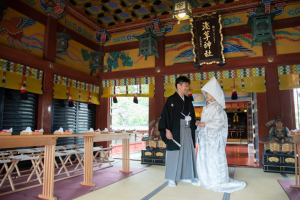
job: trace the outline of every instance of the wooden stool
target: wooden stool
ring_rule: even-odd
[[[11,177],[11,174],[15,167],[18,162],[22,160],[20,159],[5,159],[7,160],[2,159],[1,161],[0,159],[0,164],[3,164],[6,171],[6,173],[0,184],[0,188],[3,185],[4,181],[8,178],[9,181],[12,189],[14,192],[15,188]],[[11,163],[10,167],[8,169],[8,167],[7,163]]]
[[[106,148],[101,148],[101,153],[103,154],[103,158],[101,160],[99,164],[99,165],[103,164],[101,163],[106,160],[109,164],[111,166],[112,165],[109,160],[108,156],[109,152],[115,147],[110,147]]]

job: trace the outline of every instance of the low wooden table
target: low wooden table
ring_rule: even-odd
[[[296,184],[295,185],[291,185],[291,187],[293,187],[300,188],[300,157],[299,159],[300,153],[300,135],[289,135],[293,138],[294,146],[295,163],[295,180]],[[298,147],[298,152],[297,149],[297,145]],[[298,159],[296,158],[298,157]],[[298,160],[298,162],[296,161]],[[299,172],[299,176],[298,174]],[[297,155],[298,153],[298,156]]]
[[[55,148],[58,137],[80,137],[89,138],[92,140],[94,135],[83,134],[57,135],[47,134],[49,135],[18,135],[4,136],[0,136],[0,148],[15,148],[19,147],[40,146],[45,146],[44,166],[43,185],[43,191],[39,198],[51,200],[56,200],[57,198],[53,196],[54,190],[54,166],[55,152]],[[93,151],[92,151],[83,156],[86,156],[92,155]],[[86,180],[86,177],[83,179]]]
[[[19,147],[40,146],[45,146],[44,168],[43,183],[43,191],[39,198],[51,200],[56,200],[57,198],[53,196],[54,192],[54,170],[55,148],[58,137],[84,137],[84,181],[79,184],[83,185],[96,187],[93,181],[93,142],[116,140],[123,140],[122,166],[122,170],[119,172],[131,173],[130,168],[130,134],[136,134],[136,132],[130,133],[123,132],[123,133],[97,134],[81,134],[59,135],[47,134],[49,135],[22,135],[0,136],[0,148],[15,148]]]
[[[109,141],[114,140],[121,140],[122,138],[122,170],[120,170],[120,172],[131,173],[130,168],[130,135],[132,134],[136,134],[135,132],[133,133],[128,133],[124,132],[122,133],[118,133],[100,134],[96,134],[92,136],[94,137],[85,137],[84,140],[84,182],[81,183],[81,185],[91,186],[95,187],[95,185],[93,182],[93,153],[92,155],[93,149],[93,142]]]

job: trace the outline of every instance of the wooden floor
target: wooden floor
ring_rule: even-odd
[[[248,166],[256,167],[259,164],[254,163],[254,156],[252,152],[253,152],[253,147],[244,145],[227,145],[225,150],[226,152],[227,159],[228,165]]]
[[[254,163],[254,159],[253,154],[250,153],[253,152],[253,148],[252,150],[250,145],[249,149],[247,145],[235,145],[227,144],[226,148],[226,152],[227,160],[229,166],[233,165],[244,166],[249,166],[254,167],[258,166],[258,165]],[[135,160],[141,160],[141,151],[130,152],[130,159]],[[122,156],[122,154],[118,154],[120,155],[116,155],[112,156],[113,158],[120,159]]]

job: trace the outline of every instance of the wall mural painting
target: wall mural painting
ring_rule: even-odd
[[[6,46],[8,46],[36,56],[41,57],[43,56],[44,40],[44,35],[45,27],[34,20],[25,16],[10,8],[4,11],[4,16],[0,24],[0,43]]]
[[[192,42],[185,42],[183,43],[178,43],[167,45],[166,44],[165,51],[165,65],[172,65],[175,63],[192,62],[194,58],[193,50],[193,46]]]
[[[243,35],[230,36],[223,38],[223,42],[224,50],[223,52],[226,58],[249,57],[263,56],[262,49],[262,45],[260,44],[255,44],[253,48],[251,48],[251,41],[252,37],[251,34],[241,34]],[[193,46],[191,42],[185,42],[183,43],[176,43],[168,45],[166,45],[165,50],[165,57],[166,59],[165,64],[166,66],[175,64],[176,63],[193,62],[194,57],[193,50]]]
[[[242,17],[236,16],[224,16],[226,17],[222,17],[221,22],[223,27],[228,27],[236,25],[242,25],[247,23],[247,19],[246,21],[243,17],[243,20]]]
[[[276,48],[277,54],[283,54],[296,53],[300,52],[300,47],[299,49],[300,41],[300,25],[299,27],[295,27],[277,30],[275,32],[276,44]]]
[[[263,56],[262,44],[258,43],[254,44],[253,48],[251,48],[252,39],[252,35],[250,34],[240,34],[242,35],[228,36],[223,38],[223,45],[224,49],[223,53],[225,54],[225,58],[229,58],[246,57],[250,57]]]
[[[93,58],[89,55],[92,51],[93,50],[73,40],[70,40],[68,50],[67,48],[68,55],[60,55],[56,54],[56,58],[55,62],[57,63],[85,73],[90,74],[92,66],[89,61]]]
[[[121,51],[106,53],[104,59],[104,72],[115,71],[119,71],[135,69],[148,68],[155,67],[155,56],[151,56],[147,58],[147,61],[145,61],[145,57],[141,55],[142,56],[137,56],[138,54],[139,49],[132,49],[134,50],[122,51]]]
[[[106,60],[107,65],[104,66],[104,70],[112,71],[113,70],[117,69],[119,66],[119,59],[121,60],[123,68],[124,67],[132,67],[134,62],[129,55],[129,52],[123,52],[117,51],[119,52],[110,52],[109,55]]]

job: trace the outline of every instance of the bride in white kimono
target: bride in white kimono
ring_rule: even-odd
[[[197,170],[199,178],[198,182],[193,184],[198,186],[202,185],[206,189],[221,192],[231,193],[243,189],[246,185],[246,183],[229,178],[227,160],[225,150],[228,132],[228,126],[227,115],[225,111],[225,101],[224,94],[215,77],[212,77],[206,85],[201,89],[209,104],[203,108],[201,119],[201,122],[197,121],[196,124],[197,126],[196,135],[199,146],[197,157]]]

